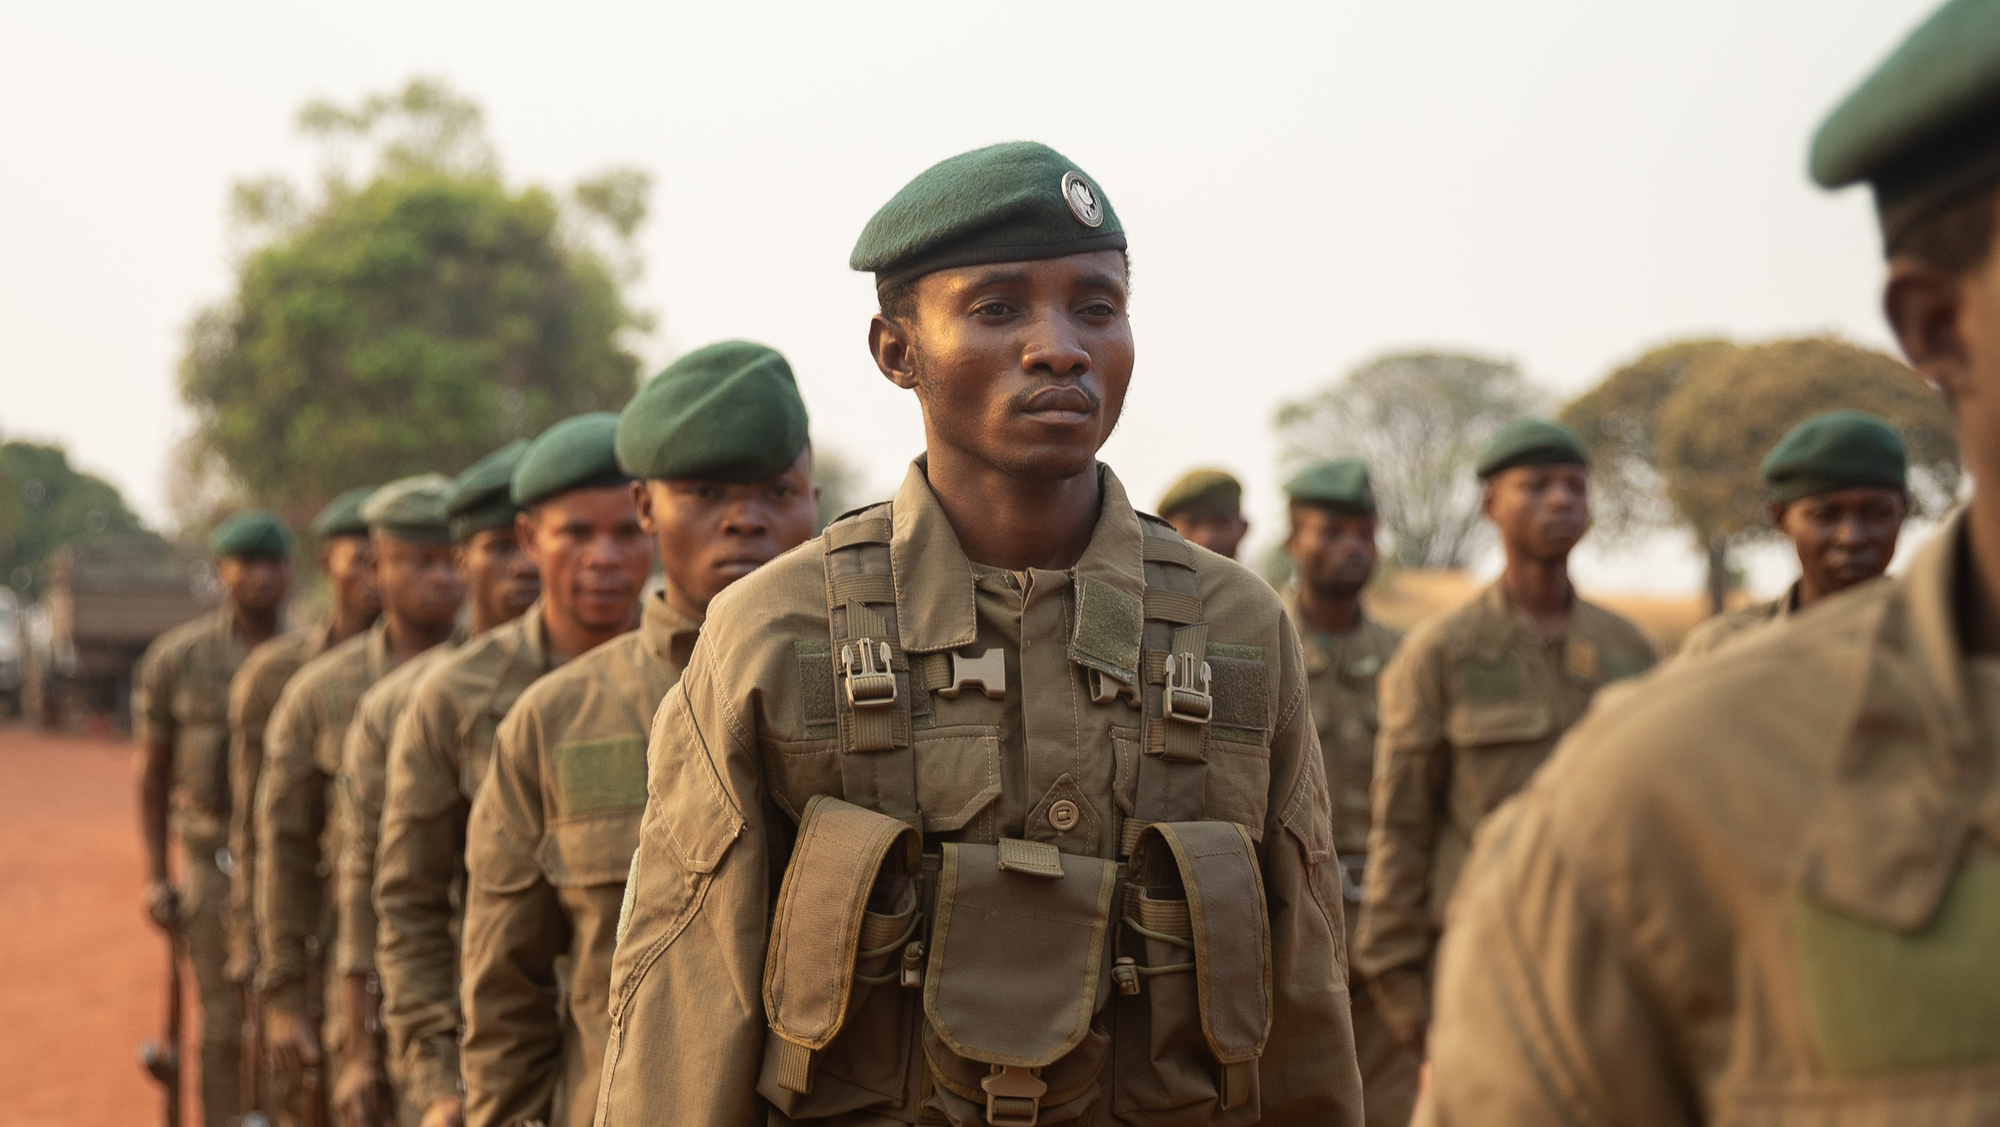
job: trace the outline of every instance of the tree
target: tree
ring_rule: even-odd
[[[300,129],[328,147],[329,161],[319,201],[307,204],[292,186],[272,178],[237,185],[233,203],[238,229],[258,240],[241,261],[235,298],[196,317],[180,372],[181,394],[197,416],[193,441],[178,454],[183,493],[204,510],[219,496],[280,507],[298,523],[342,489],[426,470],[454,472],[511,438],[530,436],[569,414],[623,406],[637,384],[638,362],[621,337],[648,324],[625,305],[619,283],[637,272],[629,241],[645,215],[646,176],[621,169],[580,185],[566,202],[542,187],[511,189],[503,183],[477,107],[439,83],[419,80],[397,94],[372,96],[351,109],[314,101],[300,113]],[[373,178],[355,188],[346,165],[353,147],[375,145]],[[218,463],[235,488],[219,488],[212,479]]]
[[[1386,356],[1359,367],[1339,383],[1301,401],[1284,405],[1277,416],[1283,463],[1293,469],[1320,458],[1359,457],[1369,463],[1382,525],[1392,539],[1394,558],[1405,567],[1465,567],[1482,527],[1478,504],[1479,486],[1470,469],[1477,455],[1500,426],[1539,407],[1543,397],[1512,363],[1467,355],[1412,353]]]
[[[1673,527],[1680,519],[1667,500],[1657,438],[1660,412],[1689,372],[1702,363],[1713,362],[1737,351],[1739,346],[1721,339],[1696,339],[1657,347],[1614,372],[1562,410],[1559,417],[1582,437],[1590,453],[1593,533],[1608,539],[1625,539],[1647,531]]]
[[[143,526],[114,485],[72,467],[63,448],[20,441],[0,442],[0,579],[30,601],[39,598],[42,587],[41,565],[52,549],[83,535],[144,532]]]

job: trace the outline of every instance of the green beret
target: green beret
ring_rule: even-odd
[[[1562,464],[1588,464],[1588,456],[1582,441],[1569,427],[1549,419],[1529,417],[1515,420],[1501,428],[1477,459],[1475,470],[1479,478],[1486,479],[1504,470],[1520,466]]]
[[[1903,440],[1885,420],[1867,412],[1844,410],[1818,415],[1797,425],[1782,438],[1761,463],[1760,473],[1775,500],[1784,504],[1814,494],[1855,487],[1907,488],[1907,457]]]
[[[1283,487],[1288,499],[1296,503],[1319,506],[1330,506],[1373,514],[1377,508],[1367,464],[1357,457],[1317,462],[1305,468],[1291,478]]]
[[[344,536],[367,535],[367,525],[360,515],[360,507],[374,490],[373,485],[348,490],[326,505],[314,519],[310,528],[316,539],[322,542],[334,537]]]
[[[451,487],[451,480],[438,473],[427,473],[393,481],[378,487],[361,507],[361,515],[372,531],[384,533],[397,539],[419,543],[445,543],[450,541],[449,528],[445,512],[445,499]]]
[[[767,480],[787,470],[808,442],[808,417],[789,365],[777,351],[751,342],[729,341],[708,346],[680,358],[645,385],[619,416],[616,433],[617,462],[629,473],[649,479],[695,479],[741,483]]]
[[[513,502],[524,509],[561,493],[628,482],[632,478],[618,466],[614,442],[619,416],[609,412],[593,412],[569,418],[553,425],[528,446],[514,469],[510,489]]]
[[[1233,475],[1218,469],[1201,468],[1188,472],[1170,486],[1158,503],[1157,514],[1169,518],[1176,513],[1194,511],[1227,513],[1240,512],[1242,485]]]
[[[513,473],[528,445],[527,441],[517,439],[476,462],[461,473],[453,482],[445,498],[444,510],[453,540],[462,542],[483,531],[512,525],[518,509],[511,499],[511,482]]]
[[[1897,47],[1823,122],[1812,143],[1809,166],[1814,181],[1830,189],[1861,181],[1871,182],[1884,231],[1893,248],[1902,229],[2000,180],[2000,7],[1987,0],[1953,0],[1938,9]]]
[[[243,512],[225,521],[212,532],[208,540],[211,551],[219,557],[239,556],[288,557],[292,552],[293,538],[291,531],[277,514],[262,509]]]
[[[1124,231],[1110,201],[1074,163],[1046,146],[1032,142],[1008,142],[964,153],[936,164],[912,180],[870,219],[851,253],[850,268],[875,274],[878,286],[909,280],[938,270],[985,263],[1031,261],[1127,247]]]

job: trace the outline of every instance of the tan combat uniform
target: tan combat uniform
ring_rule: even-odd
[[[418,1110],[459,1093],[459,929],[464,881],[465,829],[473,798],[486,774],[498,725],[524,690],[558,664],[546,641],[539,602],[520,617],[471,640],[435,665],[414,691],[392,737],[376,864],[375,905],[379,917],[376,965],[383,982],[383,1017],[392,1056],[404,1071],[408,1102]]]
[[[640,629],[606,643],[532,685],[508,714],[499,731],[492,767],[474,803],[467,831],[468,890],[464,927],[463,995],[467,1028],[462,1053],[468,1127],[496,1127],[532,1119],[559,1127],[591,1124],[608,1026],[608,1000],[616,927],[646,798],[646,742],[657,707],[685,668],[700,629],[656,595],[646,602]],[[559,1011],[548,1007],[561,978],[565,1006]]]
[[[148,648],[135,678],[133,712],[143,746],[162,741],[173,749],[170,825],[179,837],[184,858],[180,895],[181,935],[195,974],[202,1012],[201,1089],[204,1120],[208,1127],[225,1127],[240,1110],[241,1010],[238,995],[225,970],[230,955],[227,929],[229,878],[216,855],[226,848],[230,814],[227,711],[230,683],[246,656],[231,609],[226,607],[164,633]]]
[[[1676,658],[1694,657],[1712,652],[1721,645],[1761,626],[1786,619],[1797,612],[1798,583],[1794,582],[1782,595],[1775,599],[1715,615],[1696,625],[1688,634],[1675,654]]]
[[[1511,606],[1497,580],[1473,602],[1421,624],[1411,632],[1382,675],[1370,846],[1355,957],[1387,1022],[1407,1036],[1428,1020],[1432,962],[1445,911],[1475,828],[1494,808],[1521,788],[1603,685],[1650,669],[1655,651],[1636,625],[1578,597],[1559,636],[1545,640],[1528,617]]]
[[[1272,590],[1238,565],[1186,545],[1163,523],[1135,514],[1115,476],[1101,467],[1102,507],[1090,544],[1073,569],[1015,573],[970,563],[918,462],[887,512],[872,508],[738,582],[714,602],[695,659],[655,720],[630,919],[618,947],[598,1123],[749,1125],[807,1120],[857,1125],[917,1122],[924,1106],[972,1121],[982,1085],[1045,1085],[1041,1098],[987,1091],[1016,1114],[1032,1098],[1041,1122],[1359,1124],[1361,1092],[1353,1061],[1338,866],[1298,639]],[[1115,909],[1113,890],[1133,841],[1148,850],[1168,832],[1206,834],[1230,880],[1193,942],[1184,902],[1136,877]],[[875,868],[817,848],[855,825],[886,826],[930,850],[921,871],[870,891]],[[817,1052],[766,1027],[780,1021],[794,1038],[831,1016],[851,1024]],[[1052,1061],[1030,1082],[1026,1064],[974,1068],[970,1053]],[[837,901],[777,891],[853,875]],[[1160,973],[1140,979],[1121,965],[1110,988],[1102,961],[1114,951]],[[887,683],[897,686],[893,707],[863,717],[846,695],[888,703]],[[893,562],[893,575],[848,569],[872,551]],[[972,889],[1028,902],[990,915]],[[1181,678],[1176,719],[1163,715],[1164,679]],[[1187,970],[1185,944],[1203,962],[1201,1000]],[[1140,918],[1167,942],[1140,938],[1124,919]],[[855,1014],[815,1000],[846,997],[851,978]],[[894,682],[874,670],[883,648],[893,656]],[[1213,696],[1185,679],[1213,669]],[[1203,1036],[1212,1018],[1230,1062]],[[929,947],[901,944],[930,927]],[[796,837],[813,848],[788,863]],[[1249,1015],[1254,1045],[1236,1036]],[[897,647],[875,638],[888,621]],[[1020,1054],[994,1045],[1019,1035]]]
[[[1357,932],[1371,816],[1371,788],[1378,725],[1377,679],[1402,639],[1402,633],[1363,616],[1355,628],[1341,635],[1322,634],[1304,626],[1297,610],[1295,593],[1287,593],[1287,610],[1300,628],[1313,715],[1326,770],[1332,808],[1333,839],[1343,870],[1344,917],[1350,939]],[[1363,1082],[1368,1127],[1405,1127],[1417,1092],[1420,1056],[1394,1038],[1367,991],[1365,980],[1350,964],[1349,984],[1357,1059]]]
[[[1492,820],[1468,864],[1441,957],[1427,1122],[1490,1125],[1817,1124],[1950,1127],[2000,1122],[2000,831],[2000,661],[1966,658],[1956,637],[1965,522],[1955,519],[1921,551],[1904,578],[1859,587],[1698,662],[1677,663],[1642,685],[1616,691],[1571,735],[1525,792]]]

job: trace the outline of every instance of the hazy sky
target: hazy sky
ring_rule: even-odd
[[[915,403],[878,377],[864,348],[873,287],[844,263],[868,215],[916,172],[953,153],[1002,139],[1037,138],[1065,152],[1104,186],[1131,238],[1139,365],[1123,426],[1103,454],[1143,505],[1189,464],[1220,463],[1246,479],[1258,547],[1282,521],[1271,420],[1277,407],[1384,351],[1437,346],[1510,358],[1559,396],[1575,392],[1651,344],[1696,333],[1752,338],[1825,331],[1884,348],[1878,243],[1865,193],[1821,194],[1803,175],[1805,145],[1822,114],[1932,6],[1931,0],[1688,0],[1670,5],[1438,2],[1299,4],[434,4],[0,3],[0,433],[63,441],[77,463],[116,482],[150,520],[164,518],[163,465],[188,421],[173,386],[184,328],[197,308],[227,297],[231,278],[225,195],[233,179],[275,171],[310,178],[315,156],[291,131],[301,101],[392,89],[416,73],[443,77],[483,104],[509,180],[564,185],[609,165],[641,165],[657,177],[636,303],[658,314],[662,331],[642,344],[649,371],[684,350],[730,336],[761,340],[789,355],[810,406],[817,440],[867,467],[875,492],[888,492],[923,441]],[[1586,579],[1601,588],[1692,588],[1692,556],[1670,540],[1588,561]],[[1789,578],[1766,560],[1759,586]]]

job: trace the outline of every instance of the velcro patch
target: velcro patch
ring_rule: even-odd
[[[1505,654],[1492,663],[1481,662],[1471,658],[1461,659],[1458,667],[1462,693],[1466,700],[1490,700],[1509,699],[1519,696],[1522,691],[1521,673],[1517,659],[1511,654]]]
[[[1213,724],[1242,729],[1261,730],[1269,727],[1270,702],[1267,668],[1261,660],[1249,661],[1216,656],[1217,646],[1210,645],[1207,660],[1212,676]]]
[[[1078,663],[1110,674],[1128,683],[1137,683],[1141,633],[1143,628],[1143,608],[1140,600],[1099,580],[1085,579],[1078,594],[1076,631],[1070,654]]]
[[[831,656],[831,643],[825,640],[795,641],[794,646],[797,655],[803,716],[803,723],[809,728],[836,724],[836,674]]]
[[[635,734],[559,744],[555,749],[554,758],[557,792],[565,815],[644,804],[647,796],[646,736]]]

